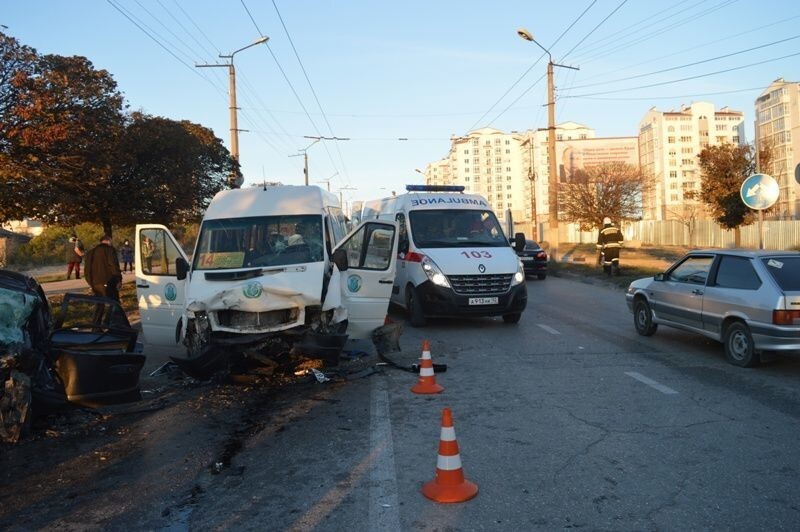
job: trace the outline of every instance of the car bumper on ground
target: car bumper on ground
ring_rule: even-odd
[[[496,316],[523,312],[527,304],[527,289],[525,283],[513,286],[505,293],[496,294],[464,295],[455,293],[451,288],[446,288],[435,285],[429,280],[417,287],[418,292],[425,316],[432,317],[446,317],[469,316],[477,317]],[[470,298],[496,298],[497,304],[476,304],[470,305]]]

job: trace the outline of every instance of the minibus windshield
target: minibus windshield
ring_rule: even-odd
[[[239,268],[279,266],[323,261],[323,244],[322,218],[319,214],[282,216],[248,217],[240,218],[207,220],[203,222],[193,263],[193,270],[215,270]]]
[[[449,209],[450,210],[414,210],[410,212],[409,217],[412,236],[415,246],[419,248],[470,247],[508,247],[509,243],[504,234],[493,212],[488,210]]]

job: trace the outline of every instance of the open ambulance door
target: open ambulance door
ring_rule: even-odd
[[[136,225],[135,248],[135,267],[137,298],[145,343],[162,346],[176,346],[178,326],[184,310],[187,279],[178,280],[176,268],[176,259],[181,258],[188,262],[187,257],[174,237],[165,226],[156,224]]]
[[[390,221],[369,220],[360,224],[337,245],[334,251],[343,250],[347,258],[347,269],[340,272],[342,305],[347,308],[348,322],[347,334],[350,338],[359,339],[369,338],[373,330],[384,325],[387,310],[395,278],[398,243],[396,222]]]

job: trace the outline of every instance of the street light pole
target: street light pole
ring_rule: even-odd
[[[346,186],[344,187],[340,187],[339,189],[340,207],[343,211],[345,210],[344,205],[342,191],[345,190],[357,190],[357,188],[355,187]]]
[[[305,186],[309,186],[309,179],[308,158],[307,151],[315,144],[321,140],[347,141],[351,138],[330,137],[316,136],[304,136],[304,138],[309,139],[313,139],[313,142],[305,148],[300,150],[300,154],[293,155],[289,155],[289,157],[293,157],[302,155],[304,158],[304,182]]]
[[[229,59],[229,63],[221,64],[196,64],[195,66],[199,68],[206,67],[227,67],[229,74],[229,110],[231,146],[231,154],[233,159],[239,162],[238,123],[236,96],[235,68],[233,61],[235,54],[253,46],[267,42],[270,38],[265,36],[246,46],[236,50],[228,55],[219,55],[220,58]],[[244,180],[241,176],[231,176],[230,183],[232,188],[239,188]]]
[[[559,230],[558,225],[558,180],[556,158],[555,101],[553,73],[554,66],[578,70],[580,68],[554,63],[550,51],[535,40],[531,33],[521,27],[516,33],[524,40],[533,42],[543,50],[548,56],[547,78],[548,102],[548,157],[549,161],[548,170],[548,201],[549,205],[548,228],[548,239],[550,243],[550,254],[554,261],[558,260]]]

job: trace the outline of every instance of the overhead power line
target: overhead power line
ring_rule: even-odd
[[[567,98],[577,98],[590,100],[609,101],[648,101],[652,100],[698,98],[703,97],[730,94],[764,90],[763,86],[759,87],[756,87],[741,89],[691,94],[675,95],[666,96],[627,97],[598,97],[584,96],[564,97]]]
[[[271,1],[297,60],[314,98],[318,108],[322,114],[324,120],[332,137],[336,136],[316,92],[292,39],[287,27],[274,0]],[[349,174],[338,143],[334,143],[337,151],[348,186],[350,181]],[[328,151],[327,143],[323,143],[324,147]]]
[[[650,15],[631,24],[627,24],[621,29],[598,39],[594,41],[591,41],[582,46],[576,48],[579,57],[582,54],[584,50],[595,50],[600,43],[607,41],[616,37],[622,33],[630,32],[635,28],[648,21],[655,18],[663,19],[663,15],[668,12],[691,0],[682,0],[682,1]],[[695,6],[691,6],[683,10],[684,11],[690,9]],[[635,30],[634,33],[638,33],[641,30]],[[701,0],[701,3],[708,0]],[[674,14],[669,16],[676,16]]]
[[[733,39],[742,40],[742,36],[767,28],[798,19],[800,15],[796,15],[788,18],[782,18],[771,23],[753,28],[749,30],[729,35],[723,38],[704,42],[664,55],[652,58],[609,71],[603,71],[591,76],[583,77],[584,81],[598,78],[633,69],[635,67],[645,65],[688,52],[695,52],[700,48],[708,46]]]
[[[603,24],[621,8],[626,4],[628,0],[622,0],[618,6],[602,20],[582,39],[565,54],[560,60],[563,61],[579,46],[590,36]]]
[[[711,7],[704,11],[698,13],[694,13],[687,17],[671,24],[656,31],[650,31],[644,36],[629,41],[609,43],[612,48],[603,51],[601,46],[599,50],[594,50],[595,54],[580,60],[584,65],[615,53],[621,50],[627,49],[637,44],[650,40],[686,23],[694,22],[705,16],[724,8],[736,2],[738,0],[726,0],[721,3]]]
[[[772,46],[800,38],[800,34],[794,36],[753,47],[694,62],[637,75],[581,85],[576,85],[571,89],[578,89],[601,85],[603,85],[645,77],[690,67],[715,61],[731,57],[752,51]]]
[[[224,92],[207,77],[199,72],[188,63],[183,60],[151,33],[152,29],[149,31],[141,24],[135,20],[135,16],[132,14],[129,15],[126,9],[116,4],[111,0],[107,0],[107,3],[114,8],[165,51],[189,70],[199,77],[213,86],[224,95]]]
[[[312,117],[285,71],[269,43],[267,41],[266,46],[272,58],[301,108],[311,124],[318,137],[323,137],[320,129]],[[244,0],[240,0],[243,7],[249,18],[253,24],[259,35],[264,36],[264,35]],[[333,167],[338,171],[337,167],[326,145],[326,151]]]
[[[583,94],[562,96],[562,98],[580,98],[625,92],[647,88],[668,85],[690,80],[697,79],[730,72],[781,60],[793,57],[800,56],[800,52],[792,54],[739,66],[713,72],[662,82],[614,90]]]
[[[528,68],[505,92],[468,130],[472,130],[498,105],[541,60],[546,54],[542,53]],[[598,0],[593,0],[563,32],[558,37],[551,46],[551,48],[557,44],[577,22],[581,20],[582,18],[596,2]],[[540,77],[519,96],[511,105],[517,101],[531,90],[542,78]],[[492,120],[490,124],[505,113],[511,107],[509,106]]]

